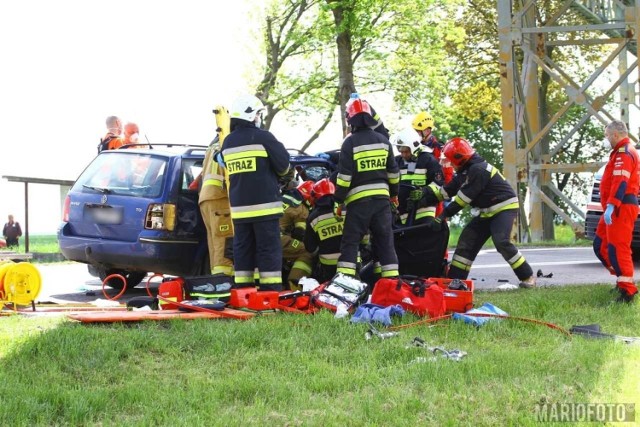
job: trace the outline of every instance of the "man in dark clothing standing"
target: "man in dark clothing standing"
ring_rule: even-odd
[[[252,95],[244,95],[235,100],[230,111],[231,119],[231,132],[225,139],[222,154],[229,176],[229,194],[231,213],[235,233],[233,243],[235,282],[238,285],[252,286],[254,282],[254,269],[258,269],[260,290],[282,290],[282,248],[280,242],[279,218],[283,215],[283,203],[279,193],[278,177],[285,175],[289,170],[289,154],[283,145],[271,133],[260,128],[265,107],[259,99]]]
[[[523,288],[534,288],[536,284],[532,269],[524,257],[511,241],[511,232],[519,207],[518,199],[515,192],[499,170],[485,161],[470,145],[465,139],[456,137],[447,142],[443,150],[444,154],[451,162],[457,173],[453,180],[442,187],[432,184],[425,191],[426,196],[433,202],[452,199],[441,215],[434,220],[433,225],[436,231],[447,217],[452,217],[468,205],[472,208],[471,212],[474,217],[463,229],[450,266],[448,278],[467,279],[473,262],[486,241],[491,237],[497,250],[509,264],[520,281],[519,286]]]
[[[377,123],[373,118],[370,106],[354,94],[346,106],[348,122],[351,128],[351,134],[346,137],[341,148],[339,168],[336,183],[335,201],[340,204],[344,203],[347,207],[340,252],[336,272],[356,276],[358,247],[366,233],[370,230],[374,254],[381,264],[381,277],[393,277],[398,275],[398,262],[394,247],[390,203],[391,197],[397,206],[399,178],[398,168],[388,139],[371,128]]]
[[[6,241],[7,247],[16,247],[19,245],[18,238],[22,236],[22,231],[19,223],[14,221],[14,217],[10,214],[8,217],[8,222],[4,224],[3,231],[3,235]]]

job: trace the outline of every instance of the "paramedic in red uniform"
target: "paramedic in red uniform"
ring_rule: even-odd
[[[602,263],[613,275],[617,276],[617,288],[619,295],[617,302],[632,302],[638,290],[634,282],[634,269],[630,247],[635,222],[638,215],[638,197],[639,183],[638,168],[639,158],[636,150],[630,141],[625,123],[615,120],[605,126],[605,147],[612,150],[601,181],[600,188],[601,203],[604,213],[599,220],[594,241],[594,251]]]

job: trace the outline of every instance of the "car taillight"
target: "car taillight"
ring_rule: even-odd
[[[145,225],[145,229],[164,230],[171,231],[175,229],[176,211],[176,206],[173,204],[151,204],[148,208],[146,216]]]
[[[69,222],[70,206],[70,198],[68,194],[65,198],[63,206],[62,219],[63,222]]]

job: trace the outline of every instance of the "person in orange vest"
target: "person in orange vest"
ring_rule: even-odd
[[[116,149],[123,145],[124,142],[122,137],[123,129],[121,120],[116,116],[109,116],[106,120],[107,133],[100,141],[98,148],[98,153],[105,150],[111,150]]]
[[[604,213],[600,218],[596,230],[593,246],[596,255],[611,274],[617,276],[616,287],[619,293],[618,302],[632,302],[638,290],[634,282],[634,268],[630,246],[632,240],[634,225],[638,216],[639,166],[640,158],[634,146],[629,139],[627,128],[624,122],[615,119],[605,127],[605,147],[611,151],[608,162],[605,168],[600,185],[600,199]]]
[[[139,128],[137,124],[132,122],[129,122],[124,125],[124,134],[123,145],[138,144],[139,140]]]

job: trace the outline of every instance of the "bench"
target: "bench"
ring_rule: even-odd
[[[33,258],[33,254],[31,253],[22,253],[10,252],[0,251],[0,261],[10,260],[15,261],[25,261],[29,260]]]

